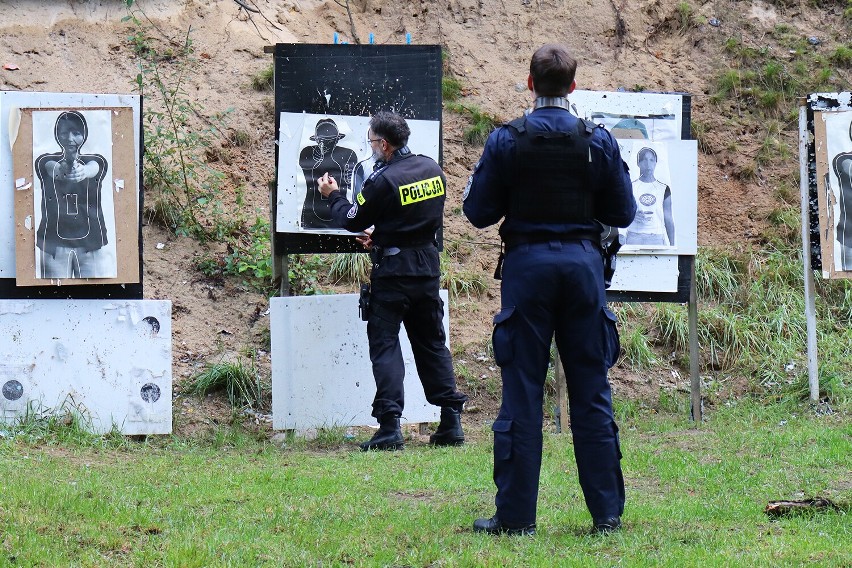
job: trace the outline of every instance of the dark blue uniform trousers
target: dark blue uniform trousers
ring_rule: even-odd
[[[535,523],[542,451],[543,389],[549,362],[551,340],[554,335],[566,374],[572,434],[580,483],[588,509],[595,521],[622,515],[625,500],[617,426],[614,419],[607,372],[617,357],[619,347],[614,315],[605,308],[602,259],[598,246],[590,241],[553,241],[548,243],[518,245],[507,251],[503,268],[502,309],[494,319],[493,344],[495,360],[502,370],[502,405],[494,425],[494,481],[497,487],[495,503],[499,520],[511,526]]]
[[[374,278],[371,283],[371,302],[367,328],[370,357],[377,389],[373,404],[372,415],[378,419],[387,414],[401,415],[404,407],[404,391],[403,384],[405,369],[399,340],[400,324],[404,325],[411,345],[416,367],[427,401],[431,404],[461,409],[467,397],[457,391],[451,356],[445,342],[446,336],[443,325],[444,304],[439,295],[439,277],[408,277]]]

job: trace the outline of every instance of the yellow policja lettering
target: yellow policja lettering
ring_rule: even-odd
[[[441,178],[438,176],[430,179],[416,181],[416,182],[399,187],[400,197],[402,205],[408,205],[443,195],[445,191],[444,185]]]

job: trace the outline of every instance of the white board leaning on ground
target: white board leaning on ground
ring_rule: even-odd
[[[272,365],[273,429],[280,430],[373,425],[377,422],[371,415],[373,399],[376,391],[369,354],[365,323],[358,316],[358,295],[354,294],[270,298],[271,341],[274,346]],[[403,328],[400,334],[400,344],[405,365],[403,422],[417,423],[438,421],[440,409],[427,402],[417,374],[411,347]],[[445,334],[449,345],[449,317],[445,309],[443,322]],[[440,294],[444,304],[448,305],[448,291],[442,290]]]
[[[373,169],[372,151],[367,141],[370,117],[342,115],[323,115],[283,112],[280,117],[278,158],[277,209],[275,228],[276,232],[351,235],[351,233],[335,226],[329,214],[327,199],[317,191],[316,180],[328,171],[336,179],[346,198],[352,202]],[[408,145],[413,153],[426,155],[438,162],[440,142],[440,123],[436,121],[406,119],[411,131]]]
[[[140,99],[138,95],[51,93],[14,91],[0,91],[0,189],[0,258],[0,278],[16,278],[15,224],[14,211],[15,183],[13,169],[12,145],[10,139],[10,117],[14,115],[17,109],[28,108],[60,109],[64,108],[87,109],[123,107],[131,108],[133,113],[135,156],[140,156],[139,140],[142,133],[138,131],[141,118]],[[112,180],[109,186],[113,185],[120,180]],[[138,174],[138,162],[133,170]],[[135,187],[139,187],[138,178]]]
[[[75,414],[83,427],[97,433],[105,433],[115,429],[125,435],[166,434],[172,431],[171,302],[158,300],[0,300],[0,310],[4,331],[0,338],[0,422],[7,424],[32,416]]]

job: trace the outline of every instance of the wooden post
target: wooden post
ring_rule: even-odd
[[[277,283],[278,287],[278,295],[284,297],[289,296],[290,291],[289,286],[289,264],[287,255],[279,252],[276,248],[275,242],[276,200],[276,189],[275,184],[270,184],[270,249],[272,260],[272,280],[273,284]]]
[[[564,433],[568,431],[569,427],[569,422],[567,398],[567,384],[564,369],[558,351],[555,358],[554,377],[556,385],[556,392],[557,404],[559,413],[557,426],[560,433]]]
[[[701,385],[699,363],[699,349],[697,327],[697,303],[695,257],[691,265],[690,287],[688,307],[689,347],[690,375],[691,410],[691,419],[695,422],[700,423],[703,419],[703,407],[701,393]]]

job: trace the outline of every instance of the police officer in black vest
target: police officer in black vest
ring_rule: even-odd
[[[503,378],[502,404],[494,425],[494,481],[497,488],[495,516],[474,521],[474,531],[495,534],[534,534],[542,448],[543,391],[554,333],[566,376],[573,441],[580,483],[596,532],[607,532],[620,527],[624,503],[624,486],[620,464],[621,455],[607,374],[619,351],[614,315],[606,309],[600,222],[621,228],[630,225],[636,211],[629,175],[614,138],[606,130],[571,115],[566,97],[575,87],[576,62],[564,46],[550,43],[537,50],[531,60],[528,86],[536,99],[532,112],[492,132],[465,190],[463,211],[473,225],[482,229],[504,219],[499,231],[506,251],[502,260],[501,311],[494,317],[493,352]]]
[[[377,388],[372,413],[381,426],[371,440],[360,445],[362,450],[402,450],[404,443],[399,423],[404,406],[403,380],[405,371],[399,341],[400,324],[404,324],[427,401],[441,407],[441,422],[429,441],[435,445],[460,445],[464,440],[460,414],[467,397],[456,389],[455,377],[443,327],[444,306],[439,294],[440,273],[436,234],[442,225],[446,183],[444,173],[435,161],[426,156],[412,154],[407,146],[410,130],[404,118],[391,112],[380,112],[371,118],[368,138],[375,161],[375,168],[352,204],[342,196],[334,178],[326,174],[319,181],[318,190],[329,199],[332,216],[338,225],[352,232],[374,229],[358,241],[370,249],[373,262],[367,324],[370,357]]]

